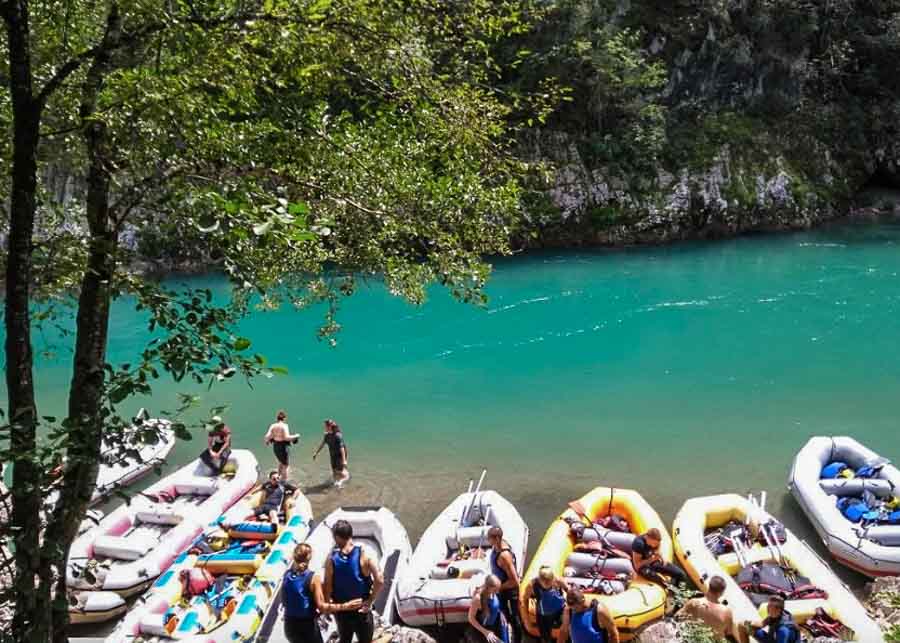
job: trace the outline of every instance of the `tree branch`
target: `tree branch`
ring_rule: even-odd
[[[85,51],[68,61],[61,67],[56,72],[47,82],[38,94],[36,100],[39,106],[43,106],[49,98],[81,65],[90,60],[100,52],[100,46]]]

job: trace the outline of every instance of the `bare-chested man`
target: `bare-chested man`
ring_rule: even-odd
[[[282,481],[287,481],[289,477],[289,455],[288,448],[290,444],[295,444],[301,437],[297,434],[291,434],[288,424],[286,422],[287,416],[284,410],[279,410],[276,416],[276,422],[270,425],[264,439],[265,444],[272,444],[275,456],[279,463],[278,470]]]
[[[747,635],[743,628],[736,628],[733,619],[732,609],[726,605],[719,603],[726,589],[725,580],[720,576],[715,576],[710,579],[706,596],[689,600],[679,612],[678,616],[684,616],[700,620],[713,630],[718,638],[729,641],[737,641],[744,643],[748,641]]]

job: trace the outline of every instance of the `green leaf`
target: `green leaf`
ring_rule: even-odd
[[[243,351],[249,349],[251,345],[251,340],[244,337],[240,337],[234,340],[233,346],[234,350],[239,351]]]

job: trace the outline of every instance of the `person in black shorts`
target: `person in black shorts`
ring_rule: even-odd
[[[347,467],[348,463],[347,450],[346,444],[339,426],[334,420],[328,419],[324,421],[324,434],[323,439],[313,456],[314,461],[326,443],[329,449],[331,466],[335,486],[339,488],[351,477]]]
[[[289,463],[289,445],[297,443],[300,438],[298,434],[292,434],[286,421],[287,416],[285,411],[279,410],[276,416],[276,420],[268,429],[264,439],[266,445],[272,444],[274,454],[279,464],[278,468],[282,481],[288,481],[290,472]]]
[[[279,525],[279,513],[281,512],[286,493],[278,471],[273,469],[268,475],[268,480],[262,485],[262,490],[265,495],[263,500],[260,504],[247,519],[254,518],[258,520],[267,519],[274,525]]]

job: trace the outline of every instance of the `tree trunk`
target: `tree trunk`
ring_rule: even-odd
[[[113,4],[108,12],[106,29],[100,49],[87,73],[82,89],[80,112],[88,160],[86,212],[90,236],[88,262],[82,281],[77,310],[75,350],[68,405],[68,435],[65,483],[50,526],[44,546],[42,567],[58,570],[56,598],[53,602],[53,642],[60,643],[67,641],[68,612],[66,598],[65,566],[67,554],[89,503],[97,478],[105,417],[104,384],[109,317],[116,257],[117,233],[110,211],[111,162],[107,128],[101,119],[94,119],[97,99],[105,78],[113,67],[112,53],[117,49],[121,36],[121,22],[117,5]]]
[[[32,242],[36,205],[36,156],[39,137],[40,107],[33,96],[28,0],[11,0],[4,5],[9,57],[9,81],[13,113],[13,154],[11,175],[10,225],[6,271],[5,324],[6,335],[5,348],[9,419],[11,427],[10,447],[15,453],[12,485],[14,538],[16,571],[14,579],[15,609],[12,628],[19,641],[46,641],[49,624],[49,585],[36,585],[35,578],[40,571],[39,522],[36,518],[39,514],[42,499],[41,488],[43,473],[39,464],[30,457],[34,455],[37,417],[33,380],[33,360],[30,336],[30,284],[32,277]]]

